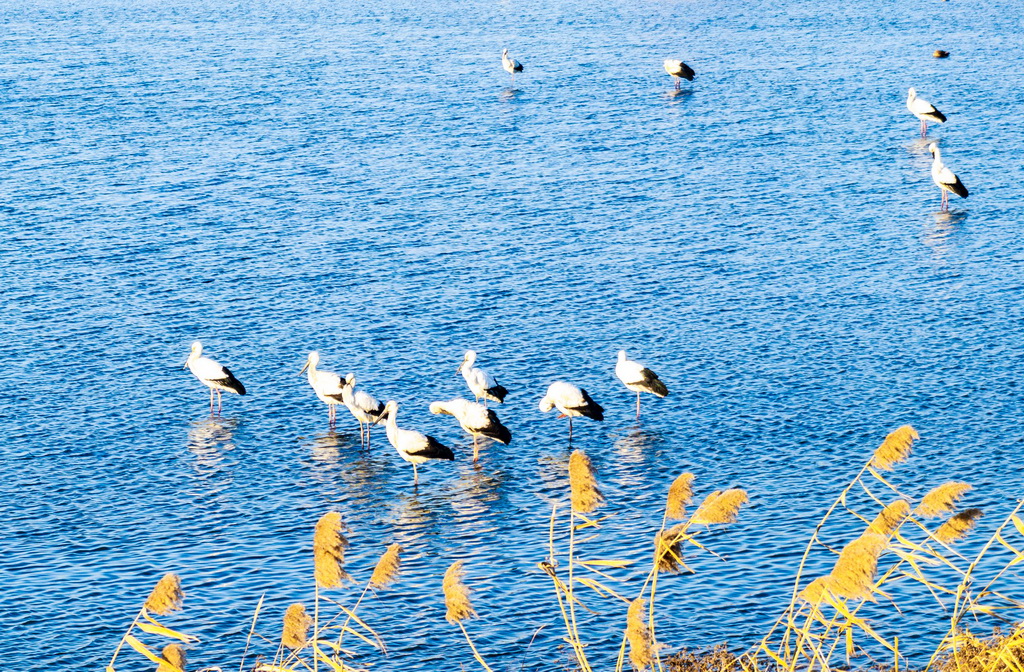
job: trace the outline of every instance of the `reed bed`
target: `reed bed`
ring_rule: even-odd
[[[964,557],[953,546],[973,532],[983,513],[979,508],[956,509],[972,488],[967,482],[949,480],[921,494],[895,484],[900,468],[910,457],[919,434],[907,425],[890,432],[841,492],[814,528],[797,567],[789,602],[761,640],[743,652],[719,646],[665,655],[671,645],[658,639],[658,581],[677,580],[694,571],[686,562],[702,553],[723,559],[701,539],[716,527],[737,523],[749,497],[745,490],[734,488],[707,492],[694,509],[696,475],[684,472],[668,483],[661,519],[648,538],[653,549],[647,561],[590,557],[585,549],[615,517],[595,515],[607,503],[591,459],[579,449],[569,456],[565,503],[552,505],[545,559],[536,565],[551,580],[551,594],[564,630],[562,638],[571,653],[570,669],[582,672],[604,669],[670,672],[826,672],[841,669],[909,670],[908,662],[899,649],[899,633],[883,631],[861,611],[869,603],[873,612],[899,609],[890,590],[898,582],[914,582],[925,587],[950,622],[922,672],[1024,672],[1024,625],[986,637],[975,636],[968,627],[978,615],[996,616],[1004,608],[1024,609],[1002,586],[1014,577],[1011,568],[1024,560],[1024,522],[1019,515],[1024,499],[1005,515],[974,557]],[[284,612],[279,636],[267,636],[258,631],[264,598],[257,604],[239,666],[240,672],[355,671],[360,655],[388,655],[383,638],[357,613],[367,593],[384,591],[401,578],[402,546],[388,545],[368,573],[362,584],[346,569],[347,529],[340,511],[325,513],[312,529],[311,606],[293,602]],[[179,576],[168,573],[157,582],[118,644],[106,670],[112,672],[125,645],[154,664],[158,672],[186,672],[188,647],[198,640],[156,621],[182,609],[185,596]],[[438,581],[447,621],[460,629],[476,662],[487,672],[492,670],[465,627],[477,614],[471,599],[472,568],[456,559]],[[596,597],[621,616],[621,640],[615,664],[591,660],[591,643],[608,637],[607,628],[588,634],[587,603]],[[807,569],[824,559],[830,560],[831,570],[815,576]]]

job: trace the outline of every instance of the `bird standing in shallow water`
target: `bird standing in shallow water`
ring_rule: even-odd
[[[355,389],[356,379],[355,374],[349,373],[342,387],[342,401],[359,423],[361,443],[365,443],[366,447],[369,448],[370,442],[370,430],[372,426],[380,423],[384,418],[385,405],[367,392]],[[363,424],[366,423],[365,440]]]
[[[329,406],[329,426],[333,428],[336,422],[336,405],[343,403],[341,377],[334,373],[316,370],[320,360],[318,351],[311,351],[308,356],[305,364],[298,374],[306,372],[308,381],[319,399]]]
[[[465,354],[463,361],[457,369],[456,373],[461,373],[470,389],[478,402],[481,398],[502,403],[508,393],[507,389],[497,383],[494,377],[481,369],[474,367],[477,355],[476,351],[468,350]]]
[[[510,74],[512,79],[511,82],[513,88],[515,85],[515,74],[518,72],[522,72],[524,68],[522,64],[516,60],[509,57],[507,48],[504,48],[502,54],[502,65],[504,70]]]
[[[636,419],[640,419],[640,392],[646,392],[653,394],[659,398],[663,398],[668,395],[668,389],[655,373],[634,360],[627,359],[625,351],[621,350],[618,353],[618,358],[615,369],[615,374],[624,385],[629,389],[636,392]]]
[[[681,78],[691,82],[695,76],[694,70],[680,60],[670,59],[665,59],[663,64],[665,71],[674,78],[675,88],[679,90]]]
[[[941,153],[936,143],[930,143],[929,149],[933,157],[931,172],[933,180],[942,191],[941,211],[948,211],[948,194],[953,193],[963,198],[967,198],[969,194],[967,189],[958,176],[945,166],[941,159]]]
[[[541,412],[547,412],[556,407],[561,413],[560,418],[565,417],[569,418],[569,440],[572,440],[572,417],[586,417],[598,421],[603,421],[603,408],[592,399],[585,390],[574,385],[560,381],[556,381],[549,386],[545,395],[541,400],[539,406]]]
[[[918,98],[914,88],[910,88],[908,92],[907,105],[908,110],[921,121],[921,138],[926,137],[927,131],[927,121],[933,121],[940,123],[945,123],[946,117],[930,103],[924,99]]]
[[[241,395],[245,395],[246,391],[242,383],[225,367],[211,359],[202,356],[202,344],[197,341],[192,344],[190,354],[182,368],[187,368],[205,385],[210,388],[210,413],[213,414],[215,390],[217,397],[217,415],[221,413],[222,407],[221,392],[225,390]]]
[[[473,462],[477,461],[479,452],[477,436],[485,436],[507,445],[511,440],[511,433],[501,422],[494,411],[487,408],[482,404],[458,398],[445,402],[432,402],[429,407],[432,414],[447,414],[456,418],[463,430],[473,436]]]
[[[398,404],[392,400],[386,404],[384,412],[387,416],[386,433],[389,441],[399,454],[402,459],[412,464],[414,468],[414,485],[418,485],[418,478],[417,465],[432,459],[447,460],[454,460],[454,455],[450,448],[442,444],[432,437],[413,430],[399,429],[396,423]]]

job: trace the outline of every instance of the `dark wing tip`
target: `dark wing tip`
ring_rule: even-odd
[[[655,373],[649,369],[645,368],[642,371],[643,381],[648,387],[650,392],[659,398],[663,398],[668,395],[669,391],[665,385]]]
[[[242,396],[246,395],[246,390],[243,384],[233,375],[231,371],[226,368],[223,369],[226,374],[226,379],[221,381],[224,386],[231,391]]]
[[[580,390],[585,402],[585,406],[578,410],[586,417],[599,421],[603,421],[603,408],[596,402],[595,402],[585,390],[581,388]]]
[[[508,390],[500,385],[496,385],[496,386],[487,390],[488,393],[494,395],[499,401],[499,403],[503,403],[504,399],[508,394]]]

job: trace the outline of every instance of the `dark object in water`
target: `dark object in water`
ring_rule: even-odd
[[[950,55],[948,51],[938,49],[933,52],[933,56],[936,58],[946,58]]]

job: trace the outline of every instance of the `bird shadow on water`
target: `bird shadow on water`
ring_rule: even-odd
[[[198,420],[190,421],[187,437],[187,448],[195,457],[195,466],[202,470],[217,470],[222,467],[227,454],[236,448],[233,442],[234,435],[240,421],[236,418],[226,418],[219,416],[211,416]]]
[[[941,263],[948,262],[956,250],[959,236],[965,231],[969,216],[968,211],[957,211],[938,211],[933,213],[931,218],[922,231],[922,241],[932,252],[934,261]]]
[[[689,88],[682,88],[678,89],[671,89],[665,92],[664,96],[669,102],[680,103],[689,100],[694,94],[694,90]]]
[[[521,97],[524,93],[522,89],[514,88],[510,87],[503,90],[498,98],[504,102],[514,102]]]

